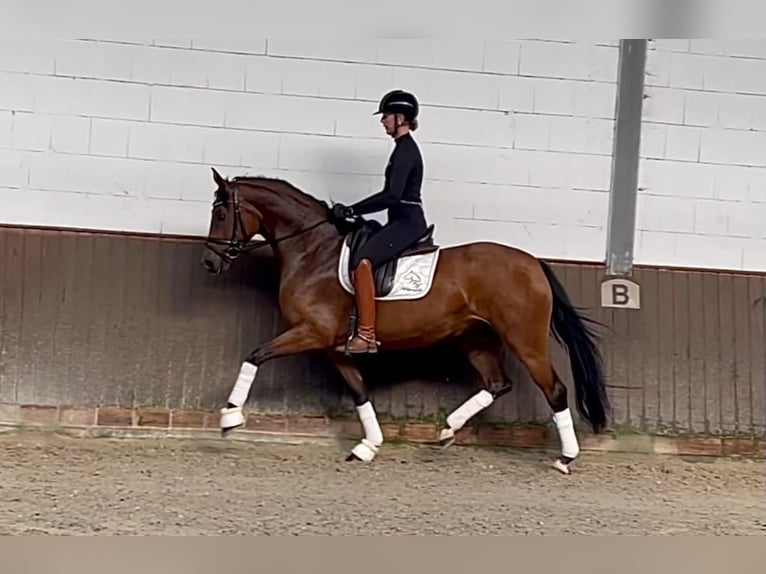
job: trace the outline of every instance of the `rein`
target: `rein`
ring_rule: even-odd
[[[312,230],[330,221],[326,218],[318,221],[304,228],[299,229],[282,237],[271,240],[251,240],[243,241],[238,238],[238,232],[241,228],[243,237],[246,231],[245,226],[242,220],[242,214],[240,206],[239,190],[235,188],[233,195],[233,204],[235,219],[232,230],[232,234],[229,240],[213,238],[208,238],[204,244],[209,247],[219,255],[230,263],[241,254],[271,244],[277,244],[281,242],[295,237]],[[212,245],[220,245],[225,247],[223,253],[213,249]],[[215,201],[212,208],[222,205],[226,205],[227,201]]]

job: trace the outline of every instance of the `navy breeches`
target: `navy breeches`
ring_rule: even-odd
[[[394,258],[417,242],[420,237],[426,232],[427,226],[425,219],[420,210],[412,210],[416,213],[395,220],[385,225],[367,240],[363,247],[358,251],[352,264],[354,269],[362,259],[368,259],[374,269]]]

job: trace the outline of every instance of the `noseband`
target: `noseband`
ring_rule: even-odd
[[[242,217],[239,190],[236,186],[231,194],[235,219],[230,239],[207,238],[205,245],[229,263],[244,253],[270,244],[276,244],[314,229],[323,223],[330,222],[327,218],[319,220],[311,225],[274,240],[239,240],[240,230],[242,237],[246,237],[246,229]],[[228,201],[222,200],[216,200],[213,204],[213,208],[227,205]],[[225,246],[223,252],[218,251],[213,245]]]

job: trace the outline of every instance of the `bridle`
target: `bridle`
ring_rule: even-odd
[[[240,229],[242,237],[246,237],[246,229],[243,221],[238,187],[234,186],[234,190],[230,193],[235,218],[230,239],[207,238],[205,245],[223,259],[230,263],[242,254],[266,245],[275,244],[300,235],[316,228],[321,225],[330,221],[328,218],[322,219],[306,227],[297,230],[282,237],[271,240],[239,240]],[[218,199],[213,204],[213,210],[220,206],[228,205],[228,200]],[[213,245],[225,246],[223,252],[216,250]]]

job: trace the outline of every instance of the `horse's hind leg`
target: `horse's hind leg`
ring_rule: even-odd
[[[365,436],[352,450],[346,459],[347,461],[358,460],[369,462],[373,460],[377,454],[384,438],[372,403],[360,372],[356,366],[348,359],[339,357],[335,354],[330,357],[348,386],[360,420],[364,430]]]
[[[531,377],[544,394],[545,398],[553,412],[553,419],[558,431],[562,447],[561,454],[554,463],[553,467],[565,474],[570,474],[569,466],[579,453],[579,448],[568,403],[566,388],[553,368],[550,360],[547,324],[531,319],[526,323],[527,328],[510,329],[500,327],[500,331],[506,343],[529,372]]]
[[[461,340],[461,345],[466,354],[468,359],[483,381],[483,388],[459,406],[447,416],[446,426],[440,433],[439,442],[445,448],[454,443],[456,433],[474,416],[491,405],[494,401],[507,393],[512,389],[513,383],[504,371],[502,360],[502,340],[494,331],[486,330],[479,334],[469,336]]]

